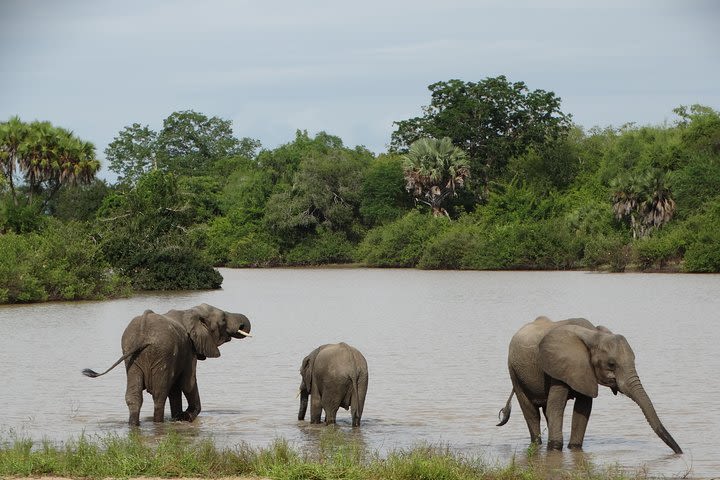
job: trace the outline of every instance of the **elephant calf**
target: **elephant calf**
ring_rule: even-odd
[[[662,424],[649,397],[641,384],[635,365],[635,355],[624,336],[614,334],[603,326],[596,327],[588,320],[577,318],[554,322],[542,316],[521,328],[512,338],[509,345],[508,364],[513,390],[501,413],[500,427],[509,420],[512,396],[516,395],[527,424],[532,442],[540,443],[540,408],[545,415],[548,427],[548,449],[563,449],[563,413],[568,400],[575,398],[569,448],[581,449],[592,406],[592,399],[598,396],[598,385],[608,386],[615,394],[620,391],[638,404],[654,432],[676,453],[682,453],[681,449]]]
[[[308,396],[312,396],[311,405],[311,423],[320,423],[322,410],[325,410],[325,424],[335,424],[338,407],[351,408],[352,427],[359,427],[361,420],[368,384],[368,369],[365,357],[355,348],[345,343],[321,345],[303,359],[300,371],[301,376],[300,393],[300,405],[298,420],[304,420],[308,404]]]
[[[205,303],[187,310],[172,310],[162,315],[149,310],[131,320],[123,334],[121,343],[123,354],[118,361],[104,372],[99,374],[89,369],[83,370],[83,374],[90,377],[97,377],[105,374],[124,360],[127,374],[126,400],[129,410],[129,425],[139,425],[139,413],[143,401],[142,393],[145,389],[152,395],[154,404],[153,420],[161,423],[164,419],[165,402],[169,397],[172,420],[193,421],[201,411],[201,406],[196,377],[196,361],[221,356],[218,347],[234,338],[240,339],[249,336],[251,325],[246,316],[238,313],[229,313]],[[183,413],[181,393],[185,395],[188,406]]]

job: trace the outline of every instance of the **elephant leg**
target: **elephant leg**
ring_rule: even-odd
[[[143,401],[144,379],[141,371],[137,367],[132,367],[127,370],[127,382],[125,399],[129,410],[129,425],[134,426],[140,426],[139,417],[140,411]]]
[[[584,437],[592,408],[593,398],[583,395],[577,394],[574,404],[570,440],[568,446],[571,449],[582,449]]]
[[[540,414],[539,407],[533,404],[526,394],[520,388],[515,388],[516,396],[522,412],[527,424],[531,440],[531,442],[538,444],[538,445],[542,443],[540,432]]]
[[[317,386],[318,381],[314,379],[313,382],[311,394],[311,409],[310,416],[311,424],[317,424],[321,423],[322,405],[322,397]]]
[[[563,446],[563,436],[562,431],[564,410],[567,402],[569,391],[569,387],[560,381],[553,380],[549,390],[546,409],[547,409],[548,433],[548,441],[547,448],[551,450],[562,450]]]
[[[180,420],[191,422],[198,416],[201,410],[201,405],[198,386],[194,380],[190,388],[183,390],[183,392],[186,398],[188,405],[187,409],[180,415]]]
[[[176,385],[170,390],[169,399],[170,404],[171,416],[172,420],[179,420],[182,413],[182,391],[180,385]]]
[[[162,423],[164,420],[164,416],[165,404],[168,396],[167,392],[163,391],[153,395],[154,409],[153,417],[153,421],[157,423]]]

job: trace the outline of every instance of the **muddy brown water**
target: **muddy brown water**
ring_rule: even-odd
[[[529,434],[516,401],[509,424],[496,428],[497,416],[511,389],[505,360],[509,339],[520,326],[541,314],[557,319],[581,316],[625,335],[635,351],[638,372],[664,424],[685,452],[677,456],[651,431],[638,407],[629,399],[602,387],[596,400],[582,452],[537,452],[553,468],[567,468],[589,461],[598,466],[615,466],[632,471],[643,469],[653,476],[720,477],[720,381],[720,275],[610,274],[579,272],[465,272],[358,269],[291,269],[241,270],[223,269],[223,290],[138,295],[130,299],[96,302],[56,303],[0,307],[0,364],[2,372],[0,437],[4,442],[18,437],[61,442],[83,435],[90,438],[128,433],[124,369],[120,366],[102,378],[92,379],[80,375],[83,367],[104,370],[120,356],[120,336],[131,318],[149,308],[161,312],[204,302],[249,315],[255,337],[222,345],[222,357],[198,363],[198,378],[203,410],[195,423],[152,424],[152,399],[146,394],[141,416],[141,434],[158,437],[170,429],[194,438],[211,438],[220,446],[248,445],[261,448],[282,437],[299,449],[313,448],[324,428],[297,421],[299,370],[301,358],[322,343],[345,341],[359,348],[369,361],[370,383],[361,429],[352,431],[349,413],[339,411],[337,431],[379,453],[431,443],[498,465],[525,461]],[[569,436],[570,404],[566,410],[565,441]]]

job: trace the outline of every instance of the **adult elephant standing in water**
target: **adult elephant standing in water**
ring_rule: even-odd
[[[320,423],[322,410],[325,410],[325,424],[335,424],[338,407],[351,408],[352,426],[359,428],[363,411],[368,385],[368,369],[365,357],[355,348],[345,343],[321,345],[303,359],[300,372],[302,378],[300,388],[300,405],[298,420],[304,420],[308,404],[308,396],[311,396],[311,423]]]
[[[682,453],[681,449],[662,424],[649,397],[643,388],[636,370],[634,353],[625,338],[601,326],[596,327],[587,320],[579,318],[554,322],[545,317],[539,317],[534,321],[525,325],[511,339],[508,357],[508,365],[513,388],[513,392],[501,412],[502,417],[498,427],[509,420],[512,396],[516,395],[526,421],[532,442],[541,443],[540,430],[540,411],[542,407],[548,426],[548,449],[563,449],[563,413],[568,399],[575,398],[569,448],[581,449],[592,406],[592,399],[598,396],[598,385],[608,386],[616,394],[620,391],[638,404],[653,430],[675,453]]]
[[[163,315],[147,310],[141,315],[133,318],[123,333],[121,341],[123,356],[104,372],[99,374],[89,369],[82,370],[84,375],[91,377],[104,375],[124,360],[127,374],[126,400],[129,410],[129,425],[139,425],[139,413],[143,401],[142,393],[145,389],[152,395],[154,404],[153,422],[164,421],[165,402],[169,397],[172,420],[193,421],[201,411],[201,406],[196,377],[196,361],[220,356],[219,346],[235,338],[240,339],[249,336],[251,325],[246,316],[238,313],[230,313],[207,304],[203,304],[187,310],[172,310]],[[186,410],[182,411],[182,393],[186,398],[188,405]]]

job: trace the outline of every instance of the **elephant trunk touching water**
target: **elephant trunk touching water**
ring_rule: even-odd
[[[500,426],[509,420],[512,396],[516,394],[530,433],[531,441],[540,443],[540,408],[545,415],[548,427],[548,449],[562,449],[563,443],[562,433],[563,413],[568,399],[575,399],[569,448],[581,448],[592,407],[592,399],[598,396],[598,385],[608,386],[615,394],[620,392],[628,396],[639,406],[653,430],[675,453],[682,453],[681,449],[662,424],[650,400],[641,383],[635,368],[635,355],[624,336],[614,334],[603,326],[596,327],[585,319],[571,319],[553,322],[545,317],[539,317],[534,321],[524,326],[511,339],[508,357],[508,368],[514,389],[501,413]]]

